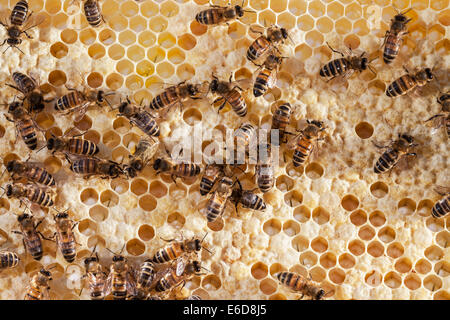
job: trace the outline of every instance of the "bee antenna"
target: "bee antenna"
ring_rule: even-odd
[[[202,266],[201,267],[201,268],[209,272],[210,273],[212,273],[210,270]]]
[[[40,148],[35,152],[38,153],[39,152],[47,146],[45,143],[41,148]]]
[[[202,243],[206,237],[208,234],[208,233],[207,231],[201,241]]]

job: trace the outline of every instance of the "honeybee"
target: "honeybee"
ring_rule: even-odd
[[[198,176],[201,171],[200,165],[194,163],[186,162],[176,162],[169,158],[159,158],[154,161],[153,168],[158,173],[156,174],[163,173],[167,173],[171,174],[172,180],[175,182],[176,177],[191,177]]]
[[[282,57],[278,55],[271,53],[266,59],[262,65],[261,64],[262,70],[258,74],[255,80],[253,91],[254,96],[257,97],[261,96],[266,93],[269,88],[273,88],[277,80],[277,73],[280,66],[282,62],[285,57]]]
[[[204,196],[210,192],[215,184],[223,175],[224,174],[223,165],[213,164],[208,164],[206,167],[200,183],[200,194]]]
[[[12,115],[12,119],[7,115],[5,114],[6,119],[11,122],[15,124],[17,134],[21,136],[23,141],[30,150],[36,150],[38,141],[37,136],[37,127],[35,123],[28,112],[23,106],[20,102],[14,102],[9,105],[8,112]]]
[[[270,191],[273,187],[275,182],[274,173],[274,168],[271,155],[270,145],[267,145],[266,148],[268,155],[262,158],[261,153],[258,158],[258,162],[255,167],[255,171],[256,181],[259,188],[263,193]],[[261,150],[262,146],[260,145],[257,150]]]
[[[76,225],[69,217],[68,212],[61,212],[54,216],[54,218],[56,225],[56,231],[53,237],[57,236],[56,237],[56,241],[57,245],[61,252],[65,260],[70,263],[75,260],[76,252],[76,246],[77,244],[73,230]]]
[[[206,208],[206,217],[209,222],[213,222],[221,215],[222,215],[225,209],[227,200],[231,197],[233,191],[232,187],[234,184],[232,179],[226,176],[221,178],[217,188],[211,195],[207,203]]]
[[[64,153],[68,153],[74,155],[90,156],[94,156],[99,153],[99,148],[94,142],[81,138],[76,137],[83,135],[83,134],[73,136],[69,138],[64,138],[65,135],[58,137],[51,133],[52,136],[47,140],[46,146],[49,151],[53,154],[59,152]]]
[[[272,26],[267,28],[266,35],[259,31],[251,28],[250,29],[252,32],[261,34],[250,46],[247,51],[247,59],[255,64],[254,61],[270,50],[274,49],[280,52],[276,46],[280,42],[282,43],[289,37],[288,32],[285,28],[281,28],[277,26]]]
[[[127,97],[127,101],[122,103],[119,107],[119,115],[124,116],[129,119],[130,123],[135,125],[150,137],[158,137],[160,134],[160,130],[158,125],[152,115],[143,109],[137,106],[131,104],[130,100]]]
[[[164,91],[153,98],[149,106],[153,110],[160,110],[166,108],[170,108],[176,104],[180,104],[189,98],[194,99],[201,99],[197,96],[200,91],[200,85],[196,85],[187,83],[184,81],[177,85],[171,86],[164,90]]]
[[[243,97],[240,92],[244,90],[236,84],[237,83],[232,82],[232,74],[230,77],[228,82],[224,81],[220,81],[214,74],[213,79],[209,86],[209,90],[214,94],[220,95],[213,103],[214,104],[219,103],[217,102],[222,101],[219,107],[218,112],[224,108],[227,102],[229,103],[235,113],[240,117],[244,117],[247,113],[247,106],[245,101]]]
[[[432,209],[432,215],[434,218],[438,218],[443,217],[449,213],[450,213],[450,188],[442,188],[443,190],[441,191],[439,190],[434,190],[439,194],[444,197],[443,198],[435,203]],[[445,191],[444,193],[443,191],[444,189]]]
[[[136,282],[137,299],[143,299],[147,298],[148,294],[148,291],[154,279],[155,274],[156,272],[155,267],[151,259],[147,259],[141,264]]]
[[[238,152],[244,148],[246,155],[248,155],[248,153],[251,148],[256,141],[257,136],[257,132],[255,127],[252,124],[248,123],[244,123],[235,131],[234,135],[234,139]],[[236,162],[239,162],[239,153],[237,153],[238,161]]]
[[[201,240],[198,238],[193,238],[189,240],[185,240],[177,241],[173,242],[175,239],[164,240],[171,243],[170,245],[160,249],[154,255],[150,260],[155,263],[161,264],[167,262],[174,260],[185,254],[198,253],[202,248],[208,251],[202,244],[207,234]]]
[[[51,187],[55,186],[55,181],[52,175],[48,171],[41,167],[33,163],[27,161],[23,162],[19,160],[9,160],[6,166],[7,171],[11,174],[11,179],[16,180],[21,178],[25,178],[33,182],[41,184],[46,186]]]
[[[223,23],[227,24],[232,20],[236,19],[238,20],[243,16],[245,12],[254,12],[249,10],[244,10],[242,7],[245,1],[243,1],[242,5],[229,6],[225,6],[211,5],[211,8],[202,11],[196,14],[195,20],[200,24],[209,25],[217,25]]]
[[[404,14],[410,10],[409,8],[406,12],[396,14],[392,20],[391,18],[391,23],[390,30],[387,30],[385,35],[383,44],[384,48],[383,55],[383,59],[386,64],[390,64],[394,60],[398,54],[400,46],[403,41],[403,36],[408,33],[406,25],[413,19],[408,19]]]
[[[50,271],[46,270],[43,267],[39,272],[32,277],[31,281],[24,298],[26,300],[43,300],[49,298],[50,282],[52,278]]]
[[[438,120],[436,127],[437,129],[445,123],[447,134],[447,135],[450,139],[450,91],[442,94],[437,98],[437,102],[442,105],[441,113],[433,116],[424,122],[427,122],[433,120]]]
[[[394,141],[388,146],[380,146],[374,143],[377,148],[387,148],[388,150],[383,153],[376,162],[374,166],[374,172],[378,174],[389,171],[405,156],[417,156],[417,154],[410,152],[414,147],[419,145],[414,143],[414,139],[411,135],[403,134],[398,133],[398,139]]]
[[[104,290],[106,282],[107,276],[103,269],[102,265],[99,262],[99,258],[97,253],[95,253],[95,256],[92,255],[84,259],[85,269],[86,272],[83,278],[87,277],[89,286],[91,300],[103,300],[105,296],[104,294]]]
[[[321,288],[313,283],[312,281],[307,279],[299,274],[292,272],[283,271],[276,274],[276,276],[280,282],[282,284],[286,286],[292,290],[296,292],[302,292],[301,300],[305,295],[310,297],[314,300],[321,300],[325,294],[325,291]]]
[[[103,102],[107,102],[109,106],[109,102],[105,97],[114,93],[105,94],[105,92],[101,90],[84,90],[83,92],[72,88],[68,88],[70,92],[62,96],[56,100],[54,107],[56,111],[61,112],[66,111],[67,114],[72,112],[78,109],[79,113],[78,119],[81,119],[90,105],[95,104],[101,108]]]
[[[18,264],[20,260],[18,256],[15,252],[7,251],[0,251],[0,270],[1,270],[9,268],[15,268]]]
[[[323,77],[331,77],[328,82],[337,77],[349,78],[355,71],[363,72],[364,70],[369,69],[372,73],[377,74],[370,65],[370,62],[374,60],[374,59],[370,61],[364,56],[367,52],[363,52],[360,56],[355,56],[352,52],[350,47],[350,54],[346,56],[342,53],[332,48],[327,42],[328,47],[335,53],[339,53],[342,57],[331,61],[321,67],[319,74]]]
[[[307,126],[295,137],[288,143],[288,149],[295,149],[293,156],[293,166],[297,167],[305,163],[314,149],[315,144],[323,139],[322,137],[323,133],[326,128],[322,121],[312,120],[307,120]]]
[[[139,141],[133,154],[129,156],[130,161],[125,167],[124,169],[128,176],[132,178],[136,177],[138,173],[142,171],[149,162],[154,156],[159,148],[160,144],[159,140],[142,138]]]
[[[235,203],[236,210],[239,203],[245,208],[249,208],[250,209],[259,211],[263,211],[266,209],[266,205],[263,199],[256,195],[253,191],[247,190],[243,190],[241,185],[238,181],[239,188],[235,188],[232,192],[231,198],[232,198]]]
[[[44,102],[49,102],[53,99],[45,99],[42,93],[38,87],[35,81],[30,77],[22,73],[18,72],[13,72],[12,78],[16,85],[7,84],[8,86],[13,88],[18,91],[20,91],[23,95],[22,101],[26,101],[28,105],[28,112],[38,112],[42,111],[45,107]]]
[[[191,295],[186,298],[183,300],[204,300],[198,295]]]
[[[287,133],[286,129],[290,122],[290,120],[292,113],[292,108],[290,104],[291,103],[284,103],[277,108],[273,114],[272,121],[271,129],[273,130],[274,129],[279,130],[279,140],[282,141],[285,136],[286,132]]]
[[[105,289],[105,295],[112,293],[114,299],[117,300],[125,299],[136,295],[136,285],[134,277],[133,277],[131,268],[128,263],[126,258],[120,254],[116,254],[112,253],[114,254],[110,268],[110,273],[107,279]]]
[[[387,97],[395,97],[399,96],[404,95],[416,88],[421,87],[425,85],[429,82],[433,80],[434,77],[431,68],[425,68],[420,70],[414,74],[410,74],[408,70],[404,68],[407,74],[404,75],[394,81],[387,87],[386,92]]]
[[[70,165],[70,170],[76,173],[85,175],[86,179],[92,176],[96,175],[100,175],[102,179],[109,178],[116,178],[123,174],[123,170],[119,164],[113,161],[109,160],[105,160],[93,157],[80,157],[72,161],[66,154],[66,158]]]
[[[11,47],[18,49],[21,53],[25,53],[17,47],[22,43],[22,39],[20,37],[22,33],[26,35],[29,40],[33,38],[26,32],[30,29],[36,27],[39,23],[33,25],[22,30],[22,29],[32,14],[32,13],[28,14],[29,7],[27,1],[21,0],[16,3],[11,12],[9,20],[11,21],[9,25],[1,21],[0,23],[6,30],[8,38],[3,41],[2,46],[6,43],[10,46],[2,53],[4,53]]]
[[[157,292],[163,292],[174,288],[178,286],[195,275],[200,275],[201,265],[200,261],[196,261],[188,262],[181,258],[176,260],[176,264],[172,265],[169,269],[157,283],[155,288]]]
[[[6,194],[8,198],[19,198],[21,203],[25,198],[29,201],[37,204],[43,207],[50,207],[54,204],[53,197],[54,195],[47,191],[47,190],[40,187],[36,185],[30,184],[25,185],[21,184],[8,184],[6,187]]]
[[[43,254],[43,249],[41,237],[43,237],[41,233],[37,230],[38,226],[42,223],[42,220],[35,224],[33,216],[24,213],[18,216],[18,220],[20,227],[21,231],[13,231],[13,233],[19,234],[23,236],[23,242],[25,249],[34,259],[38,261],[42,258]]]
[[[104,18],[101,12],[100,6],[98,0],[87,0],[83,3],[83,7],[86,18],[89,24],[93,27],[98,27],[101,23],[102,21],[105,22]]]

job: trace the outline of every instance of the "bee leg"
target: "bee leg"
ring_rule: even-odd
[[[331,49],[329,50],[333,50],[331,51],[339,54],[343,57],[345,57],[345,55],[341,52],[334,49],[330,46],[328,42],[326,42],[327,46]]]
[[[263,34],[263,32],[256,30],[251,27],[250,26],[250,31],[254,33]]]
[[[376,143],[372,141],[373,145],[378,148],[381,149],[388,148],[388,146],[383,146],[379,145]]]
[[[381,46],[380,45],[380,50],[386,43],[387,37],[389,34],[389,30],[387,30],[384,37],[384,40]]]
[[[431,117],[427,120],[425,122],[431,121],[432,120],[438,117],[441,117],[445,115],[443,114],[437,114]]]
[[[175,184],[176,185],[178,186],[176,181],[177,175],[176,177],[173,173],[171,176],[171,178]]]
[[[36,232],[44,239],[48,241],[56,242],[56,240],[54,240],[55,236],[56,236],[56,232],[54,233],[52,237],[48,238],[43,235],[40,231]]]
[[[224,101],[220,106],[218,110],[218,113],[225,107],[226,103],[226,99],[224,99]]]

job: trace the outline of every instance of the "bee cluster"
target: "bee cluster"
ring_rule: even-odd
[[[227,164],[212,162],[205,165],[172,158],[161,139],[160,121],[177,107],[200,100],[206,100],[209,94],[216,98],[209,103],[219,112],[228,106],[241,120],[247,116],[246,92],[252,87],[254,99],[263,96],[276,84],[278,71],[289,57],[283,55],[281,45],[293,42],[286,28],[273,25],[262,31],[251,27],[249,31],[259,35],[247,49],[246,58],[257,67],[256,76],[252,84],[233,79],[232,75],[226,80],[220,79],[213,72],[210,79],[200,83],[183,82],[168,86],[147,104],[132,102],[129,98],[112,91],[67,88],[68,92],[60,97],[49,98],[38,88],[37,81],[31,76],[15,71],[11,77],[14,84],[6,84],[23,95],[6,104],[5,118],[14,124],[17,136],[31,152],[27,160],[12,159],[5,164],[12,182],[2,187],[7,198],[16,198],[25,209],[17,218],[22,231],[14,231],[22,236],[26,251],[38,262],[43,256],[43,241],[54,241],[65,260],[71,264],[77,257],[77,242],[73,230],[78,224],[70,218],[70,203],[58,203],[55,199],[62,185],[44,168],[44,164],[30,161],[33,152],[37,153],[43,150],[66,161],[70,171],[87,179],[94,177],[109,179],[138,177],[149,164],[157,174],[169,174],[175,185],[178,179],[200,179],[200,194],[206,197],[206,206],[200,210],[211,227],[223,216],[228,203],[233,203],[238,213],[238,207],[262,212],[268,208],[263,196],[274,188],[276,178],[272,148],[280,148],[285,162],[296,168],[307,165],[318,150],[321,142],[332,139],[327,132],[328,127],[324,120],[308,119],[301,130],[291,126],[295,110],[300,107],[287,102],[278,105],[271,116],[271,129],[278,132],[278,140],[254,144],[259,138],[259,128],[244,120],[234,132],[234,145],[244,147],[245,155],[242,163],[236,159]],[[115,299],[168,299],[177,297],[176,293],[191,277],[204,275],[201,258],[199,252],[204,250],[212,254],[203,244],[204,239],[194,238],[190,240],[167,240],[169,245],[158,250],[154,255],[135,268],[122,253],[114,253],[109,270],[105,270],[95,249],[84,260],[86,281],[91,299],[103,299],[110,294]],[[96,143],[84,137],[85,132],[74,133],[75,127],[60,136],[41,128],[34,118],[50,104],[56,114],[75,116],[74,123],[82,119],[89,107],[96,107],[107,113],[124,118],[140,130],[141,136],[133,154],[120,163],[99,155],[104,154]],[[347,79],[356,71],[361,72],[367,70],[377,73],[370,63],[378,57],[367,58],[365,52],[356,56],[350,47],[346,55],[327,44],[330,50],[342,56],[325,64],[320,69],[317,75],[330,81]],[[386,147],[374,143],[377,148],[386,149],[378,158],[373,168],[375,174],[390,173],[402,161],[418,155],[413,150],[419,145],[410,134],[403,132]],[[435,79],[434,68],[427,67],[412,74],[405,68],[406,74],[387,85],[386,96],[393,98],[410,93],[431,83]],[[26,26],[30,18],[27,1],[19,0],[10,14],[10,26],[2,24],[7,30],[8,38],[2,43],[20,51],[21,33],[31,38],[26,32],[42,22]],[[407,11],[396,14],[383,40],[383,62],[390,65],[398,55],[410,20],[406,16]],[[243,5],[213,6],[195,15],[196,22],[210,27],[227,24],[254,11],[244,9]],[[328,293],[312,280],[295,272],[281,271],[274,274],[281,284],[300,294],[315,299],[322,299]],[[51,269],[42,268],[30,281],[25,299],[46,299],[51,286]],[[54,220],[56,232],[49,238],[37,230],[42,221],[36,222],[30,211],[37,206],[55,211]],[[443,110],[424,122],[433,121],[436,128],[444,125],[450,138],[450,93],[441,93],[436,97]],[[88,0],[83,2],[84,13],[89,24],[94,28],[105,22],[98,1]],[[442,198],[431,207],[431,215],[437,220],[450,213],[450,192],[442,187]],[[239,179],[247,174],[250,160],[255,160],[255,189],[245,189]],[[1,268],[15,268],[20,262],[19,255],[10,251],[2,251],[1,256]],[[251,154],[256,150],[256,159],[252,159]],[[195,294],[189,299],[200,299]],[[266,156],[261,156],[261,150],[265,150]],[[121,103],[111,102],[119,98]],[[292,153],[291,160],[285,157]]]

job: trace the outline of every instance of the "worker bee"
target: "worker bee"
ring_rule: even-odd
[[[100,6],[98,0],[87,0],[83,3],[83,7],[86,18],[89,24],[93,27],[97,27],[102,23],[100,22],[105,21],[103,16],[101,12]]]
[[[137,106],[131,104],[130,100],[127,97],[127,101],[122,103],[119,107],[119,115],[124,116],[129,119],[130,123],[135,125],[139,128],[150,137],[158,137],[160,134],[160,130],[158,125],[152,115],[143,109]]]
[[[292,108],[290,104],[288,103],[284,103],[277,108],[273,114],[272,121],[271,129],[274,130],[279,130],[279,138],[280,142],[284,138],[286,133],[289,133],[285,130],[289,124],[292,113]]]
[[[231,198],[235,203],[236,210],[239,203],[245,208],[259,211],[263,211],[266,209],[266,205],[263,199],[256,195],[253,191],[249,190],[244,190],[238,180],[238,188],[233,189],[232,193]]]
[[[383,44],[384,48],[383,55],[383,59],[386,64],[390,64],[395,59],[399,52],[400,46],[403,41],[403,36],[408,33],[406,25],[413,19],[408,19],[405,15],[405,13],[412,9],[408,9],[406,12],[396,14],[392,20],[391,18],[391,23],[390,30],[387,30],[385,35]]]
[[[56,111],[61,112],[66,111],[69,113],[75,110],[79,109],[79,114],[78,119],[81,119],[84,115],[87,109],[90,105],[95,104],[101,108],[103,102],[107,102],[109,106],[109,102],[105,97],[114,93],[110,93],[106,94],[103,90],[84,90],[83,92],[69,87],[70,92],[62,96],[56,100],[54,107]]]
[[[268,153],[267,156],[262,157],[261,153],[262,145],[258,146],[259,153],[258,162],[255,167],[256,182],[260,190],[264,193],[269,191],[273,188],[275,180],[274,175],[274,166],[272,162],[271,152],[270,145],[265,146]]]
[[[149,106],[153,110],[160,110],[166,108],[170,108],[176,104],[180,104],[189,98],[194,99],[201,99],[197,96],[200,91],[200,86],[187,83],[184,81],[177,85],[171,86],[164,90],[164,91],[153,98]]]
[[[222,215],[225,209],[227,200],[231,197],[233,191],[232,187],[234,184],[232,179],[226,176],[221,178],[217,188],[211,195],[207,203],[206,208],[206,217],[208,222],[212,222],[216,221],[218,217]]]
[[[186,298],[183,300],[204,300],[198,295],[191,295]]]
[[[21,231],[13,231],[13,233],[19,234],[23,236],[23,243],[26,251],[30,253],[33,258],[38,261],[42,258],[43,254],[43,249],[41,237],[43,237],[41,233],[37,230],[38,226],[42,223],[42,220],[35,224],[33,216],[24,213],[18,216],[18,220],[20,227]]]
[[[1,270],[9,268],[15,268],[18,264],[20,260],[18,256],[15,252],[7,251],[0,251],[0,270]]]
[[[154,277],[156,272],[155,267],[151,259],[147,259],[141,264],[136,282],[136,290],[137,294],[136,298],[139,299],[143,299],[147,298],[148,294],[148,291],[154,279]]]
[[[389,146],[380,146],[374,143],[377,148],[387,148],[388,150],[383,153],[379,158],[375,164],[374,168],[374,172],[378,174],[389,171],[405,156],[415,156],[418,154],[410,152],[412,148],[413,148],[419,145],[414,143],[414,139],[412,136],[405,134],[399,134],[397,140],[392,142]]]
[[[350,52],[347,56],[340,52],[332,48],[327,42],[328,47],[335,53],[339,53],[342,57],[331,61],[321,67],[319,74],[323,77],[332,77],[327,81],[329,81],[337,77],[349,78],[355,71],[361,72],[367,69],[369,69],[372,73],[376,74],[370,64],[374,59],[370,61],[364,56],[367,52],[363,52],[360,56],[355,56],[352,52],[350,47]]]
[[[83,135],[83,134],[73,136],[69,138],[64,138],[65,135],[58,137],[51,133],[52,136],[47,140],[46,146],[48,150],[55,154],[56,152],[67,153],[74,155],[90,156],[94,156],[99,153],[99,148],[94,142],[81,138],[76,137]]]
[[[171,261],[176,259],[180,257],[181,255],[186,254],[197,253],[203,248],[208,251],[202,244],[207,234],[201,240],[197,238],[193,238],[190,240],[184,240],[172,242],[176,239],[166,240],[165,241],[173,243],[159,250],[158,250],[150,260],[155,263],[159,264]]]
[[[261,96],[266,93],[269,88],[273,88],[277,80],[277,73],[280,66],[282,62],[285,57],[278,56],[272,53],[266,59],[262,65],[261,64],[262,70],[258,74],[255,80],[253,91],[254,96],[257,97]]]
[[[244,10],[242,7],[245,1],[243,1],[242,5],[229,6],[225,6],[211,5],[211,8],[202,11],[196,14],[195,20],[199,23],[205,25],[217,25],[223,23],[227,23],[232,20],[241,18],[245,12],[254,12],[249,10]]]
[[[52,101],[52,99],[44,99],[44,96],[38,87],[35,81],[30,77],[22,73],[18,72],[13,72],[12,78],[16,85],[6,84],[10,87],[14,88],[15,90],[20,91],[23,95],[22,101],[26,101],[28,105],[27,109],[30,113],[33,112],[38,112],[42,111],[45,107],[44,103]]]
[[[66,158],[70,165],[70,170],[76,173],[85,175],[86,179],[92,176],[96,175],[100,175],[102,179],[109,178],[116,178],[123,174],[123,170],[119,164],[113,161],[109,160],[105,160],[93,157],[80,157],[72,161],[66,154]]]
[[[69,263],[75,261],[76,251],[76,246],[77,244],[73,230],[76,225],[69,217],[68,212],[63,212],[53,216],[56,224],[56,231],[53,237],[57,236],[56,237],[56,241],[57,245],[61,252],[65,260]]]
[[[277,26],[272,26],[267,29],[265,36],[262,32],[249,28],[252,32],[261,34],[250,46],[247,51],[247,59],[253,63],[257,59],[267,52],[273,49],[279,51],[275,45],[281,42],[282,43],[289,37],[288,32],[285,28],[281,28]]]
[[[450,92],[449,92],[442,94],[437,98],[437,102],[442,106],[441,113],[433,116],[424,122],[427,122],[433,120],[438,120],[438,122],[435,128],[438,128],[444,124],[445,124],[447,133],[447,135],[450,139]]]
[[[97,253],[95,253],[95,256],[92,255],[84,259],[85,269],[86,272],[83,278],[87,277],[89,286],[91,300],[103,300],[105,295],[104,294],[104,290],[106,282],[107,276],[103,269],[102,265],[99,262],[99,258]]]
[[[28,112],[23,106],[20,102],[14,102],[9,105],[8,111],[12,116],[12,120],[9,116],[5,114],[7,120],[14,123],[16,130],[17,134],[21,136],[24,142],[30,150],[36,150],[38,141],[37,136],[37,127],[35,123]]]
[[[389,85],[386,90],[386,95],[389,97],[395,97],[399,96],[404,95],[416,88],[421,87],[425,85],[429,82],[433,80],[434,78],[431,68],[425,68],[420,70],[414,74],[410,74],[408,70],[405,67],[406,74],[397,79],[390,84]]]
[[[114,254],[110,268],[110,273],[107,279],[106,283],[105,292],[107,296],[110,293],[112,293],[114,299],[117,300],[125,299],[128,297],[132,297],[136,295],[136,285],[134,277],[133,277],[131,268],[128,263],[127,260],[121,253],[117,254],[112,253]],[[124,247],[123,247],[121,251],[122,252]]]
[[[253,150],[253,146],[256,145],[257,132],[255,127],[249,123],[244,123],[233,133],[234,140],[237,150],[235,162],[237,164],[243,164],[243,157],[241,151],[245,151],[245,156],[249,156],[249,150]]]
[[[172,180],[175,182],[176,177],[186,177],[184,178],[198,176],[201,171],[200,165],[194,163],[188,162],[176,162],[169,158],[159,158],[154,161],[153,168],[158,173],[156,174],[163,173],[167,173],[171,174]]]
[[[133,178],[137,176],[138,172],[141,172],[149,162],[154,156],[159,148],[160,144],[159,140],[142,138],[139,141],[133,154],[129,156],[130,161],[125,167],[125,171],[129,177]]]
[[[160,279],[157,284],[155,288],[157,292],[163,292],[174,288],[178,286],[183,283],[183,287],[185,282],[185,281],[189,279],[195,275],[200,275],[201,267],[201,262],[196,260],[191,262],[186,261],[181,258],[176,260],[176,264],[172,265],[164,275]]]
[[[11,179],[16,180],[21,178],[25,178],[33,182],[45,185],[46,186],[51,187],[55,186],[55,181],[52,175],[45,169],[27,161],[23,162],[19,160],[9,160],[6,166],[7,171],[11,174]]]
[[[206,167],[200,183],[200,194],[204,196],[210,192],[215,184],[224,174],[223,165],[213,164],[208,164]]]
[[[209,86],[209,90],[214,94],[220,95],[213,103],[214,104],[220,102],[220,105],[218,111],[222,110],[225,106],[227,102],[229,103],[235,113],[240,117],[244,117],[247,113],[247,106],[245,101],[243,97],[240,92],[244,90],[236,84],[237,83],[232,82],[232,74],[230,77],[228,82],[224,81],[220,81],[214,74],[213,79]]]
[[[54,204],[53,197],[54,195],[49,192],[45,189],[33,184],[29,184],[25,185],[21,184],[8,184],[6,187],[6,194],[8,198],[19,198],[21,203],[25,198],[29,201],[37,204],[43,207],[50,207]]]
[[[33,25],[29,27],[24,25],[28,20],[33,13],[28,14],[29,7],[27,1],[21,0],[16,3],[11,12],[9,20],[11,21],[9,25],[1,21],[0,23],[6,30],[8,38],[3,41],[2,46],[6,43],[10,46],[2,53],[4,53],[11,47],[18,49],[21,53],[25,53],[17,47],[22,43],[21,35],[24,34],[30,39],[33,38],[26,32],[30,29],[36,27],[39,23]],[[26,28],[22,30],[23,26]]]
[[[283,271],[278,273],[275,276],[279,279],[280,283],[286,286],[292,290],[296,292],[301,292],[302,294],[301,299],[306,295],[310,297],[314,300],[321,300],[325,294],[324,290],[318,286],[312,283],[312,281],[307,279],[299,274],[292,272]]]
[[[433,207],[432,210],[432,215],[434,218],[438,218],[443,217],[449,213],[450,213],[450,188],[446,188],[440,187],[444,190],[434,190],[439,194],[444,197],[443,198],[436,202]]]
[[[294,138],[288,143],[288,149],[294,149],[293,162],[293,166],[297,167],[305,163],[314,149],[314,144],[324,139],[322,137],[324,131],[326,128],[322,121],[312,120],[307,120],[307,126]]]
[[[51,272],[42,268],[38,273],[33,276],[31,280],[24,299],[27,300],[43,300],[49,298],[49,293],[50,287],[49,283],[52,279]]]

